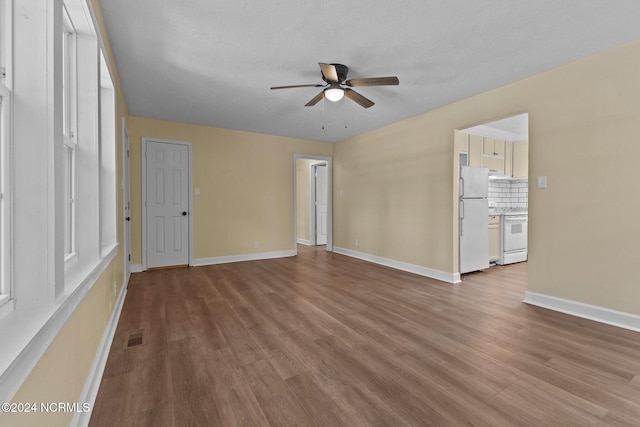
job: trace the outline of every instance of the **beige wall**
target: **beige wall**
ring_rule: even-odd
[[[452,245],[451,232],[453,225],[451,208],[453,164],[451,158],[453,151],[453,130],[441,123],[448,118],[436,112],[416,117],[334,144],[334,245],[340,247],[416,265],[444,272],[452,272]],[[356,239],[360,242],[357,248],[354,243]]]
[[[294,241],[293,200],[293,180],[294,154],[332,156],[332,144],[239,131],[135,117],[130,117],[129,128],[131,147],[132,215],[132,262],[138,264],[142,263],[142,223],[141,210],[142,192],[141,158],[142,137],[149,137],[190,142],[192,144],[193,210],[192,214],[194,259],[202,259],[267,252],[292,250]],[[195,187],[200,188],[200,195],[193,194]],[[260,248],[253,248],[253,241],[258,241]]]
[[[122,188],[117,184],[117,202],[118,240],[121,244],[116,256],[75,311],[39,361],[13,398],[13,402],[78,402],[102,337],[114,308],[116,299],[113,292],[113,282],[117,284],[118,294],[123,286],[124,258],[122,247]],[[121,120],[128,115],[127,107],[104,24],[102,12],[98,0],[90,0],[96,15],[96,19],[105,44],[107,61],[111,64],[116,86],[117,150],[117,182],[122,183],[122,143]],[[29,414],[9,414],[0,415],[0,425],[5,426],[68,426],[74,413],[48,414],[39,413]]]
[[[640,233],[635,214],[640,208],[640,184],[636,164],[640,154],[636,133],[640,109],[637,71],[640,67],[640,42],[618,48],[338,143],[334,146],[334,245],[448,272],[457,272],[457,204],[454,195],[454,130],[525,112],[529,112],[530,155],[529,228],[529,290],[611,309],[640,315],[640,300],[637,295],[640,278],[635,263],[640,257]],[[548,176],[549,189],[540,190],[533,188],[538,175]],[[357,237],[361,247],[355,248],[353,242]]]

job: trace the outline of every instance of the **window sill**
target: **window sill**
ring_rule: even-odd
[[[0,402],[6,402],[10,401],[50,345],[99,278],[114,259],[119,251],[117,243],[105,255],[73,291],[65,293],[56,304],[42,307],[25,309],[14,309],[4,318],[0,320],[0,341],[4,345],[0,357]]]
[[[8,314],[12,312],[14,304],[14,301],[10,299],[10,295],[6,294],[2,295],[0,295],[0,320],[7,316]]]
[[[73,252],[75,253],[70,253],[65,255],[64,259],[64,263],[66,264],[73,260],[77,260],[77,253]]]

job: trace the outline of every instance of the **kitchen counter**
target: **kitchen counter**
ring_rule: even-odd
[[[508,209],[494,208],[490,208],[488,212],[489,216],[515,215],[528,215],[528,210],[524,209]]]

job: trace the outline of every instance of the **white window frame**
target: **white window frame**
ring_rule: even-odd
[[[99,60],[100,64],[99,69],[99,126],[100,130],[98,155],[100,168],[99,179],[100,205],[100,246],[101,254],[109,250],[117,241],[117,204],[113,203],[117,196],[117,179],[116,146],[117,130],[115,85],[103,49],[100,49]]]
[[[11,129],[12,125],[11,116],[12,103],[11,90],[11,68],[12,30],[11,9],[12,3],[8,0],[0,0],[0,319],[13,308],[10,303],[12,295],[11,262],[12,229],[11,224],[11,154]]]
[[[66,7],[63,6],[62,64],[63,92],[63,143],[65,147],[65,156],[67,156],[66,150],[69,150],[69,158],[65,175],[68,181],[64,182],[65,191],[64,195],[65,213],[64,224],[65,244],[64,257],[65,263],[77,258],[77,179],[77,110],[78,106],[77,89],[77,45],[76,40],[77,34]]]
[[[0,0],[0,83],[4,84],[6,88],[11,88],[11,74],[12,40],[12,21],[11,17],[12,7],[12,2],[9,0]]]
[[[0,256],[10,253],[11,277],[9,302],[0,306],[0,402],[10,401],[41,359],[53,341],[96,284],[111,277],[109,269],[118,252],[118,241],[101,249],[99,232],[100,208],[96,194],[99,190],[99,160],[98,95],[100,91],[98,51],[102,45],[92,2],[85,0],[36,1],[30,0],[0,0],[0,6],[10,6],[8,15],[0,14],[0,32],[6,29],[4,17],[15,22],[10,32],[12,51],[0,50],[0,56],[12,60],[6,76],[1,79],[9,93],[10,106],[5,112],[11,121],[9,148],[11,157],[0,156],[0,161],[11,162],[11,182],[0,180],[3,186],[9,185],[11,198],[11,234],[10,251],[0,252]],[[75,143],[77,233],[77,256],[74,262],[64,262],[63,154],[68,142],[65,138]],[[63,16],[68,12],[76,32],[75,40],[77,55],[73,69],[76,73],[76,92],[72,98],[77,101],[77,110],[69,118],[76,120],[73,137],[63,130],[62,103],[62,58]],[[110,202],[116,210],[120,203],[115,196]],[[121,286],[119,305],[125,293],[126,286]],[[113,281],[115,293],[119,283],[119,278]],[[7,173],[7,168],[1,167],[0,176]],[[7,241],[3,233],[0,243]],[[12,80],[14,74],[21,78]]]
[[[11,299],[11,275],[10,248],[12,243],[10,210],[11,200],[10,175],[10,136],[11,122],[10,118],[11,106],[11,94],[7,87],[0,81],[0,308]]]

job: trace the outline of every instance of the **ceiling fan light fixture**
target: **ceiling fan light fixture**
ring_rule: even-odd
[[[325,96],[329,101],[335,102],[341,100],[344,96],[344,91],[342,88],[338,87],[331,87],[324,90]]]

